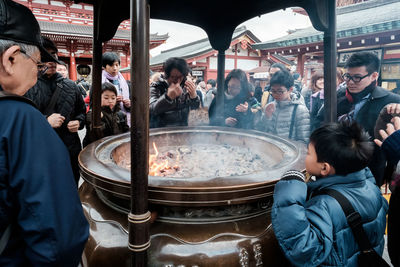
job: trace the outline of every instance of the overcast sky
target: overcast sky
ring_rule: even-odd
[[[294,29],[305,28],[311,26],[311,22],[307,16],[296,14],[290,8],[285,10],[286,11],[281,10],[257,17],[242,23],[257,37],[262,41],[267,41],[286,35],[288,29]],[[166,43],[150,51],[151,55],[154,56],[158,54],[162,51],[201,39],[208,37],[205,32],[201,28],[190,25],[170,21],[158,20],[152,19],[150,23],[150,33],[157,33],[161,35],[168,33],[169,37],[166,42]]]

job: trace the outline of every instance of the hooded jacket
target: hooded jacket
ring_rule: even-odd
[[[295,108],[297,105],[296,112],[293,123],[293,131],[291,139],[307,143],[309,138],[310,132],[310,117],[309,112],[307,108],[302,100],[297,98],[295,94],[291,93],[291,99],[287,101],[278,101],[274,100],[276,110],[275,111],[270,118],[263,117],[261,126],[260,124],[259,129],[285,138],[289,138],[290,133],[290,129],[292,122],[292,115]]]
[[[357,259],[359,248],[355,240],[351,229],[347,223],[346,217],[339,203],[333,197],[326,195],[317,195],[313,197],[319,190],[330,188],[339,191],[348,199],[356,211],[360,213],[365,231],[371,244],[378,254],[382,255],[384,247],[384,236],[386,224],[386,215],[388,207],[387,201],[383,198],[379,189],[375,184],[374,178],[368,168],[343,176],[335,175],[319,179],[313,182],[306,183],[296,179],[284,178],[276,184],[274,194],[274,202],[271,213],[272,225],[277,239],[284,253],[294,266],[358,266]]]

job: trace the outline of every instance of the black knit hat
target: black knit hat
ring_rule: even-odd
[[[26,7],[11,0],[0,0],[0,39],[9,40],[21,43],[37,46],[40,51],[41,55],[41,61],[46,62],[58,62],[55,58],[51,56],[43,46],[43,42],[39,25],[36,19],[30,10]]]

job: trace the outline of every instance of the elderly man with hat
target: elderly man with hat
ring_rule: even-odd
[[[78,266],[88,236],[88,227],[77,192],[71,168],[67,149],[41,113],[37,110],[32,102],[22,96],[36,83],[38,70],[46,67],[40,61],[56,61],[43,47],[38,23],[29,9],[10,0],[0,0],[0,266]]]

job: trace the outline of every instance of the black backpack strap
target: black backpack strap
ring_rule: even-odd
[[[364,230],[363,225],[361,220],[361,216],[354,208],[351,204],[349,200],[342,194],[336,190],[332,189],[325,189],[318,192],[317,195],[325,194],[330,196],[337,200],[345,214],[348,223],[352,231],[356,241],[359,246],[361,251],[364,252],[369,251],[373,249],[371,244]]]
[[[291,122],[289,132],[289,139],[292,139],[294,126],[295,124],[296,113],[298,105],[299,104],[296,104],[293,109],[292,115],[291,118]]]
[[[59,97],[61,90],[63,87],[63,86],[62,82],[64,78],[63,79],[61,75],[60,77],[57,78],[56,83],[56,88],[44,112],[43,111],[44,115],[49,116],[53,113],[54,113],[54,108],[57,101]]]

